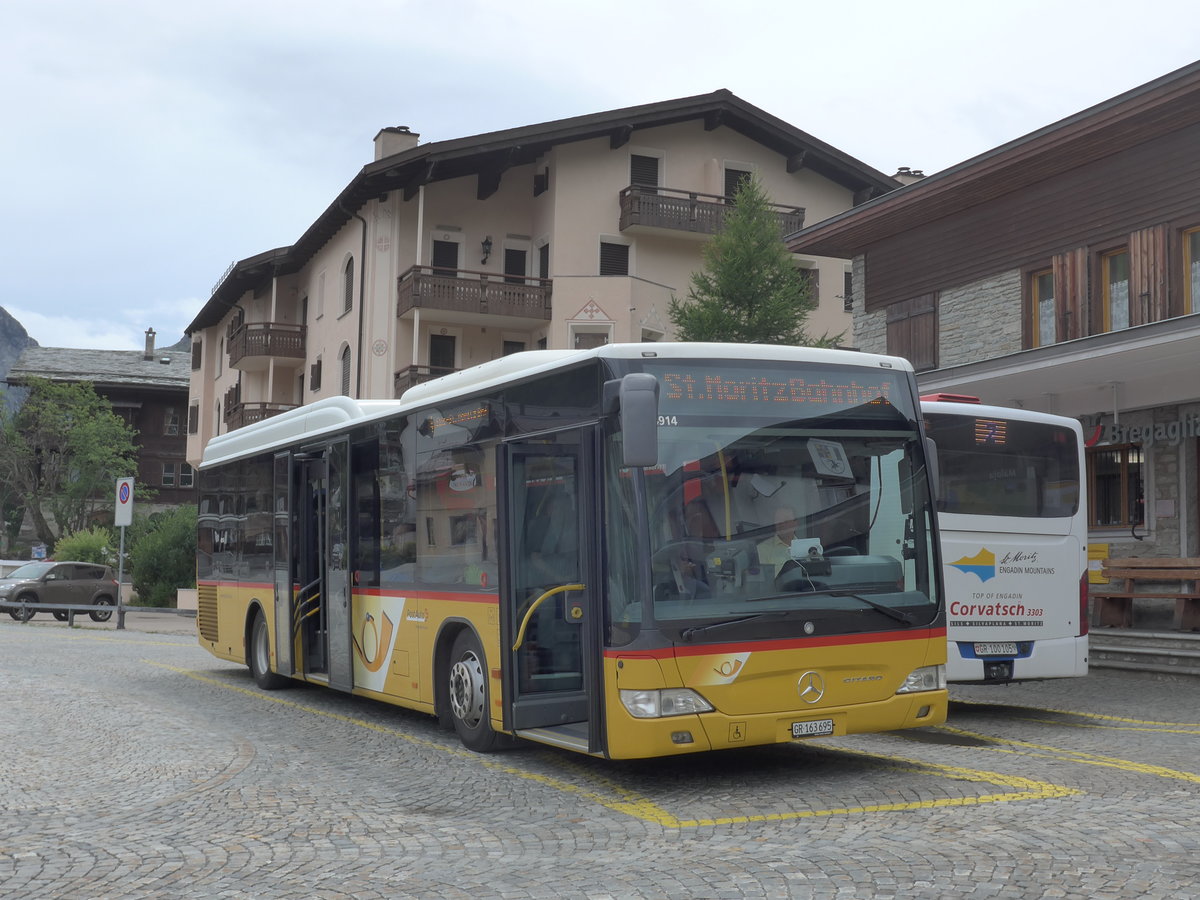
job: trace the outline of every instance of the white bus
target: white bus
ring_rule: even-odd
[[[1088,664],[1087,565],[1087,510],[1082,429],[1075,419],[1037,412],[982,405],[973,397],[939,394],[921,397],[926,433],[936,446],[940,476],[938,503],[943,575],[947,598],[948,680],[952,682],[997,683],[1086,675]]]

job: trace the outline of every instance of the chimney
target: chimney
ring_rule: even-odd
[[[901,166],[893,177],[897,181],[901,182],[904,186],[920,180],[926,177],[923,171],[918,169],[912,169],[906,166]]]
[[[148,361],[154,359],[155,332],[152,327],[145,332],[146,337],[145,342],[144,360]]]
[[[375,160],[377,160],[409,150],[417,146],[419,139],[419,134],[410,131],[409,126],[394,126],[383,128],[376,136],[374,140],[375,150]]]

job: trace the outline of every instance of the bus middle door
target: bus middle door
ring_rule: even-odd
[[[505,695],[512,700],[506,712],[506,726],[532,739],[588,752],[600,750],[600,641],[599,588],[594,547],[598,546],[596,530],[593,430],[583,429],[502,445],[505,501],[504,558],[509,562],[501,597]]]
[[[351,648],[349,553],[349,445],[344,439],[296,455],[297,499],[293,513],[297,552],[292,562],[296,570],[294,581],[298,586],[292,618],[294,627],[299,632],[302,669],[306,675],[327,682],[330,687],[348,691],[353,687]]]

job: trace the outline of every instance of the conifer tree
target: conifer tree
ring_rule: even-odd
[[[808,282],[794,265],[782,238],[779,221],[761,184],[755,176],[742,181],[718,233],[704,249],[705,268],[693,273],[687,299],[672,297],[668,311],[679,341],[721,341],[781,345],[835,346],[842,334],[812,339],[805,330],[805,320],[817,303],[810,294]]]

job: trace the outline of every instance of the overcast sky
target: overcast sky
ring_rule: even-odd
[[[372,138],[384,126],[409,125],[426,143],[724,89],[890,175],[901,165],[933,173],[1200,59],[1200,28],[1194,3],[1175,0],[880,2],[610,0],[603,2],[329,0],[0,0],[0,73],[5,115],[0,202],[0,302],[42,346],[140,349],[151,326],[161,347],[179,340],[230,262],[293,243],[373,156]]]

